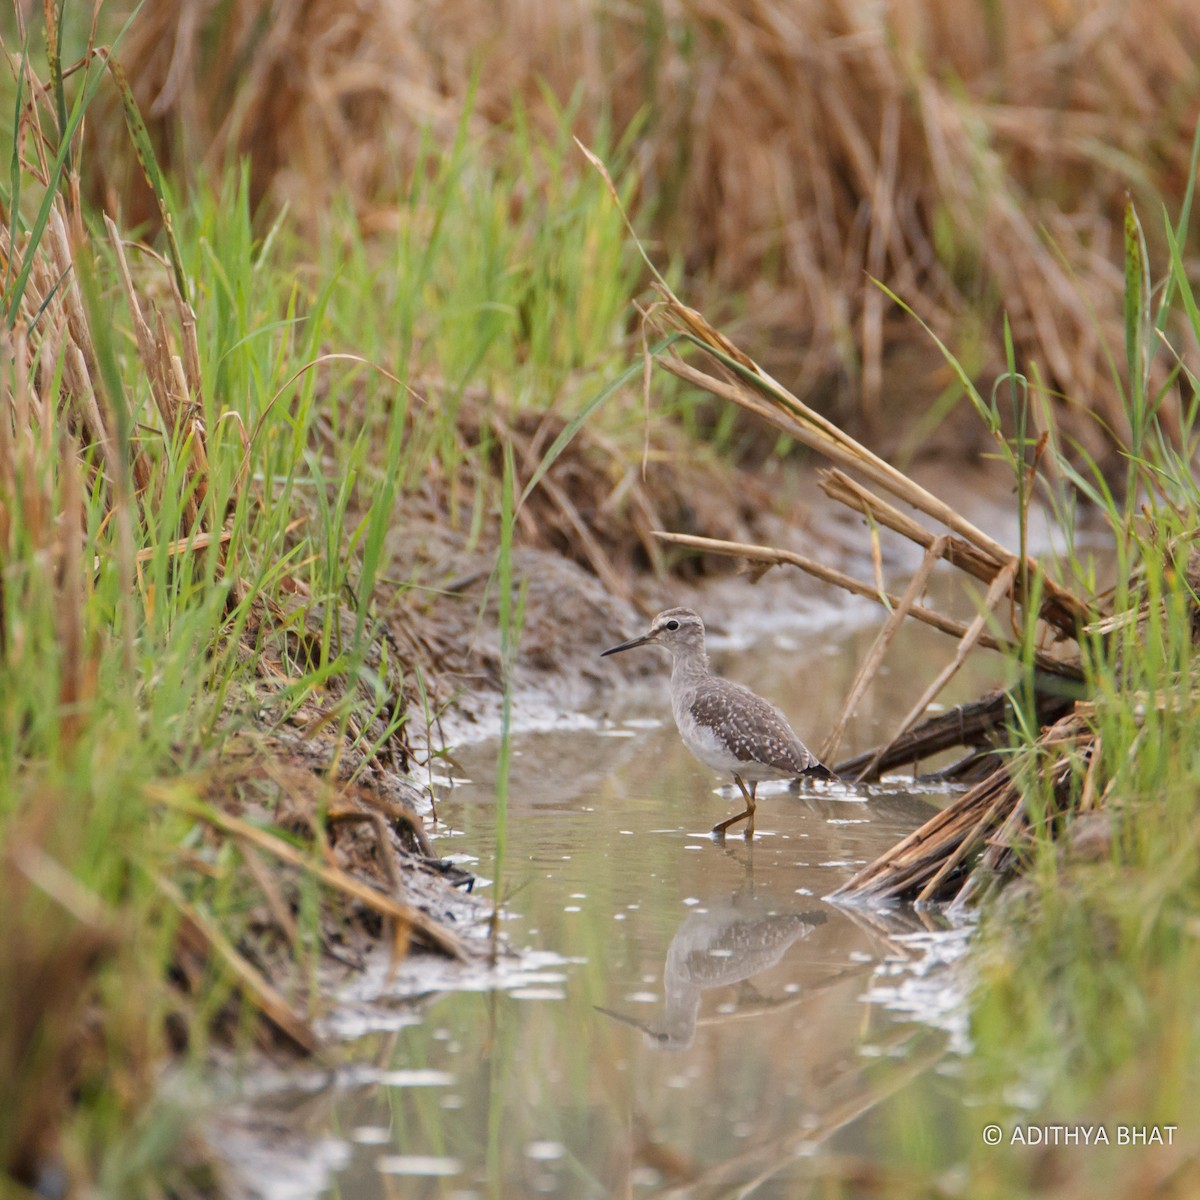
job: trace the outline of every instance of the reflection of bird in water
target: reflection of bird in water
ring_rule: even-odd
[[[807,776],[833,779],[833,775],[801,742],[783,715],[772,705],[743,686],[712,675],[705,647],[705,631],[700,617],[691,609],[678,607],[665,610],[654,618],[646,634],[603,651],[602,657],[643,645],[658,645],[670,651],[673,661],[671,684],[673,714],[684,744],[695,757],[715,771],[731,774],[745,801],[745,810],[713,826],[713,834],[722,838],[727,828],[746,818],[745,836],[751,839],[755,826],[756,791],[759,781],[770,779],[791,779]]]
[[[671,942],[664,966],[664,1007],[660,1019],[647,1024],[603,1007],[598,1011],[642,1030],[649,1044],[668,1049],[687,1049],[694,1041],[702,991],[743,982],[777,964],[791,945],[827,919],[823,912],[779,911],[736,898],[705,912],[692,912],[682,921]]]

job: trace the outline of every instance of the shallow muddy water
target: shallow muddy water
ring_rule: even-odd
[[[342,1039],[341,1068],[259,1080],[227,1111],[218,1136],[245,1184],[263,1196],[426,1197],[791,1196],[802,1181],[897,1157],[897,1147],[918,1138],[925,1166],[949,1167],[963,1150],[939,1117],[961,1107],[954,1061],[967,1042],[962,1008],[967,930],[907,909],[866,913],[822,900],[860,865],[916,826],[948,795],[896,778],[864,791],[820,783],[801,793],[761,786],[757,838],[714,843],[707,832],[734,802],[715,777],[685,752],[670,719],[664,675],[614,694],[602,714],[515,738],[506,858],[499,890],[507,899],[506,937],[525,957],[466,977],[439,965],[417,978],[406,966],[389,985],[384,962],[348,988],[327,1030]],[[713,641],[714,666],[777,701],[813,743],[829,726],[875,630],[852,609],[796,629],[777,629],[748,647]],[[495,890],[494,742],[462,749],[438,791],[438,848],[475,872],[486,896]],[[917,629],[901,642],[842,751],[856,751],[889,734],[915,690],[953,651],[949,640]],[[980,655],[946,701],[975,696],[996,678],[1000,661]]]

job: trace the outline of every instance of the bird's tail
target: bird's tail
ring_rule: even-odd
[[[805,769],[801,774],[802,778],[820,779],[835,782],[846,782],[843,778],[824,764],[814,761],[813,765]]]

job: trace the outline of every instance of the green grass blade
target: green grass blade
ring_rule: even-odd
[[[1136,454],[1140,452],[1145,426],[1145,380],[1147,364],[1146,328],[1145,317],[1150,293],[1146,252],[1143,232],[1132,202],[1128,201],[1125,208],[1124,225],[1124,254],[1125,276],[1124,317],[1128,393],[1127,408],[1131,429],[1131,450]]]
[[[68,113],[61,59],[63,30],[63,13],[66,0],[58,0],[57,10],[53,5],[45,5],[47,25],[46,36],[48,64],[60,135],[65,131],[68,121]],[[70,149],[70,140],[64,137],[63,142],[67,149],[64,165],[65,172],[70,173],[72,169],[72,161]]]
[[[12,143],[12,156],[10,164],[10,200],[9,253],[6,257],[3,295],[7,296],[11,279],[13,260],[12,248],[18,244],[17,234],[20,224],[20,202],[23,173],[20,155],[20,134],[28,60],[28,32],[22,46],[14,108]]]
[[[119,63],[111,55],[108,60],[108,67],[121,99],[130,136],[147,183],[155,197],[162,222],[172,269],[180,296],[188,298],[186,277],[167,198],[167,190],[147,128],[127,79]]]
[[[643,373],[643,363],[639,360],[623,371],[605,388],[585,404],[578,414],[569,421],[545,453],[525,487],[516,506],[518,511],[554,463],[574,438],[587,420],[602,404],[631,380]],[[663,339],[649,350],[650,356],[655,357],[686,336],[677,331]]]

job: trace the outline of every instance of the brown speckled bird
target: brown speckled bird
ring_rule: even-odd
[[[702,620],[692,609],[677,607],[658,613],[645,634],[604,651],[602,657],[643,645],[659,645],[670,652],[673,659],[671,683],[673,715],[685,746],[695,757],[715,771],[731,774],[746,802],[745,810],[717,824],[711,832],[718,837],[743,818],[747,820],[745,835],[750,839],[754,834],[757,783],[763,780],[804,777],[833,778],[833,774],[805,747],[778,709],[745,687],[712,675],[705,647],[705,633]]]

